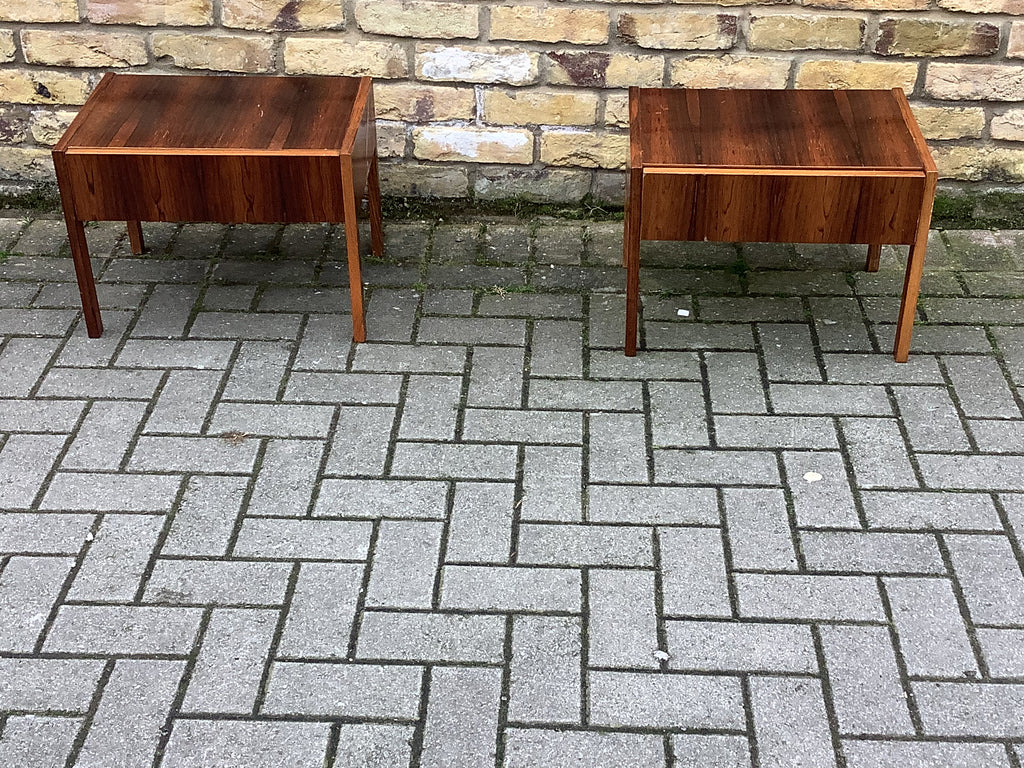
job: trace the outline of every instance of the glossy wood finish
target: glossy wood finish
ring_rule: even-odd
[[[635,355],[637,316],[639,309],[639,252],[641,239],[869,244],[866,270],[877,271],[882,244],[909,244],[911,248],[894,349],[896,360],[907,360],[937,172],[902,91],[814,91],[643,89],[630,89],[630,165],[624,245],[627,285],[626,355]]]
[[[76,223],[92,220],[127,220],[131,249],[138,254],[144,247],[139,221],[210,221],[233,223],[345,222],[354,340],[365,340],[357,227],[357,200],[368,194],[373,252],[381,256],[383,245],[372,87],[370,78],[245,76],[145,76],[108,74],[103,78],[53,152],[90,337],[102,332],[91,271],[78,266],[89,263],[84,238],[75,237]]]

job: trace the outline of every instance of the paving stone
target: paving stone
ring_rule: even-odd
[[[427,315],[462,315],[467,316],[472,314],[474,303],[474,294],[473,290],[455,289],[445,289],[429,289],[424,292],[422,303],[422,314]]]
[[[325,520],[273,519],[246,519],[239,530],[232,554],[237,557],[282,560],[361,560],[367,557],[372,525],[368,522]]]
[[[836,765],[820,681],[815,679],[753,676],[750,680],[750,697],[754,729],[760,762],[763,768],[781,768],[801,764],[823,768]]]
[[[408,379],[399,432],[400,439],[417,440],[453,440],[455,436],[456,424],[462,393],[462,381],[460,377],[450,376],[434,376],[412,375]]]
[[[393,475],[408,477],[510,480],[515,478],[516,460],[516,447],[508,445],[404,443],[396,444],[394,459],[391,470]]]
[[[192,317],[193,310],[200,297],[199,286],[174,284],[175,285],[160,284],[155,286],[143,306],[132,332],[133,337],[177,338],[184,335]]]
[[[530,408],[565,410],[611,411],[642,411],[642,392],[639,382],[619,382],[564,380],[566,381],[537,379],[531,380],[528,404]]]
[[[239,440],[218,436],[199,437],[153,436],[143,436],[138,439],[128,464],[129,472],[187,472],[248,473],[253,470],[259,445],[257,441],[245,439]]]
[[[145,591],[145,600],[150,603],[178,605],[279,605],[283,603],[291,566],[286,563],[215,560],[175,560],[159,559],[154,566]]]
[[[992,676],[998,678],[1019,678],[1024,677],[1024,657],[1020,652],[1021,644],[1024,640],[1024,629],[985,629],[976,629],[976,635],[985,661]]]
[[[991,738],[1020,738],[1024,730],[1024,721],[1020,714],[1024,706],[1024,685],[1017,684],[925,682],[912,683],[925,734],[932,736],[964,736],[968,734]]]
[[[648,456],[645,418],[641,414],[591,413],[588,418],[590,454],[588,464],[588,481],[593,482],[626,483],[646,483],[649,479]]]
[[[436,662],[480,662],[499,663],[503,661],[503,650],[505,639],[505,618],[498,616],[485,616],[426,613],[366,612],[362,619],[356,656],[361,659]]]
[[[423,674],[418,666],[357,664],[277,662],[273,665],[263,706],[264,713],[271,715],[304,715],[308,716],[406,720],[413,720],[417,717]]]
[[[225,370],[228,366],[236,344],[232,341],[151,340],[128,339],[116,358],[116,366],[123,368],[172,368]]]
[[[425,317],[421,319],[416,338],[419,343],[432,344],[483,344],[520,346],[524,345],[526,328],[525,321],[478,317],[465,318],[453,317]]]
[[[133,602],[157,545],[165,523],[162,515],[119,515],[105,515],[85,556],[82,560],[67,596],[70,600],[102,602]]]
[[[365,567],[361,564],[321,563],[303,562],[301,566],[277,653],[283,657],[341,659],[347,656],[351,631],[362,586]]]
[[[691,671],[816,673],[818,668],[813,641],[809,626],[797,624],[720,621],[670,621],[665,622],[669,656],[668,665],[673,670]]]
[[[662,737],[651,734],[510,728],[507,732],[504,768],[652,768],[666,764]]]
[[[160,371],[119,369],[99,370],[64,368],[52,368],[45,377],[37,392],[38,396],[45,397],[148,400],[153,396],[161,377]]]
[[[298,337],[303,317],[299,314],[232,312],[225,311],[209,312],[204,311],[197,314],[189,330],[189,337],[199,339],[235,339],[275,341],[273,340],[292,340]],[[148,335],[179,335],[176,333],[152,333]]]
[[[301,440],[273,439],[268,441],[247,508],[247,514],[251,516],[265,515],[302,517],[307,514],[315,491],[325,444],[315,440]]]
[[[663,528],[658,531],[663,588],[663,610],[666,615],[693,617],[732,617],[721,531],[714,528]]]
[[[838,444],[832,419],[824,417],[804,416],[714,416],[716,441],[722,448],[782,448],[837,449]]]
[[[856,485],[861,488],[919,488],[916,475],[907,455],[907,448],[899,429],[898,423],[893,419],[849,418],[840,418],[840,429],[850,454]]]
[[[216,408],[208,430],[212,433],[239,432],[247,434],[281,437],[326,437],[330,430],[333,417],[333,408],[326,406],[279,404],[221,403]]]
[[[82,723],[81,719],[65,717],[41,717],[33,715],[8,716],[0,742],[0,764],[14,766],[32,766],[36,768],[63,768],[70,753],[77,733]]]
[[[591,722],[597,726],[624,727],[664,727],[676,729],[697,728],[743,728],[745,722],[739,681],[734,678],[714,676],[667,675],[656,673],[590,671],[589,676]]]
[[[970,430],[976,441],[980,451],[988,453],[1015,453],[1021,450],[1019,446],[1024,445],[1024,421],[970,420],[968,424]]]
[[[315,372],[299,372],[293,371],[288,378],[287,388],[283,400],[287,401],[352,405],[383,404],[398,404],[401,384],[401,377],[397,375],[380,374]]]
[[[77,401],[42,401],[25,399],[0,401],[0,429],[4,432],[37,432],[69,433],[74,430],[86,407],[86,403]]]
[[[925,386],[893,387],[902,422],[907,432],[910,445],[914,451],[970,451],[970,442],[955,406],[946,388]]]
[[[321,482],[320,490],[313,515],[320,517],[381,518],[412,518],[443,519],[446,515],[446,483],[437,481],[395,480],[338,480],[326,479]]]
[[[636,669],[660,669],[660,663],[653,654],[659,649],[654,571],[625,571],[594,569],[589,572],[588,664],[593,667],[606,667]]]
[[[374,406],[342,406],[337,409],[332,431],[333,435],[326,471],[331,474],[380,476],[384,473],[396,411],[394,407]]]
[[[713,490],[706,488],[682,488],[662,486],[647,487],[635,486],[589,485],[588,490],[589,505],[588,520],[595,522],[618,523],[630,523],[638,525],[673,524],[694,524],[717,525],[720,520],[717,498]]]
[[[8,437],[0,451],[0,509],[28,509],[32,504],[67,439],[64,435],[13,434]]]
[[[654,450],[655,482],[708,485],[779,485],[780,481],[777,457],[772,452],[752,450],[735,451],[715,450]]]
[[[430,674],[430,692],[428,700],[420,762],[424,768],[489,768],[494,765],[497,745],[499,699],[501,694],[501,673],[499,669],[486,668],[434,667]]]
[[[783,324],[767,323],[758,323],[757,328],[761,343],[767,375],[771,381],[808,382],[823,382],[822,370],[819,365],[810,329],[806,325],[787,323]]]
[[[0,650],[7,652],[31,653],[44,627],[48,615],[60,595],[65,580],[73,565],[73,561],[67,558],[39,557],[13,557],[8,559],[0,575]]]
[[[409,289],[399,289],[377,288],[372,291],[367,306],[365,320],[367,328],[367,339],[373,341],[386,341],[411,342],[416,321],[416,315],[420,300],[420,293]],[[344,291],[342,301],[332,303],[335,308],[349,305],[348,292]]]
[[[913,354],[906,363],[894,363],[892,359],[877,353],[870,354],[827,354],[823,355],[828,382],[832,383],[877,385],[882,384],[945,384],[934,357]]]
[[[650,529],[639,527],[549,524],[540,525],[523,523],[519,528],[518,561],[525,564],[599,566],[652,566],[652,538]]]
[[[0,352],[0,365],[6,374],[0,382],[0,397],[27,397],[40,379],[57,350],[60,343],[59,339],[37,338],[11,338]]]
[[[875,579],[867,576],[837,576],[739,573],[734,576],[741,616],[755,618],[866,621],[885,621]]]
[[[576,569],[447,565],[442,570],[441,607],[477,611],[504,611],[513,610],[524,613],[553,612],[580,613],[582,596],[580,572]]]
[[[510,483],[458,483],[449,522],[448,538],[445,553],[446,562],[481,562],[508,563],[512,544],[512,526],[514,514],[514,485]]]
[[[873,528],[891,529],[928,530],[934,529],[1002,531],[1002,525],[990,496],[986,494],[936,491],[904,492],[866,491],[861,496],[869,525]]]
[[[797,562],[785,497],[781,489],[725,489],[725,515],[731,551],[732,567],[739,569],[760,569],[778,571],[797,570]]]
[[[577,724],[581,723],[581,623],[579,617],[566,617],[514,615],[512,627],[512,656],[509,666],[510,670],[508,718],[516,722],[532,722]],[[506,752],[507,759],[511,761],[511,734]]]
[[[1006,490],[1015,491],[1024,490],[1024,456],[918,454],[917,459],[925,485],[930,488],[943,489],[988,490]]]
[[[249,483],[247,477],[193,476],[189,480],[177,511],[173,518],[160,552],[165,555],[193,555],[222,556],[226,554],[243,504],[243,499]]]
[[[836,452],[802,452],[788,451],[783,454],[784,463],[798,526],[812,528],[852,528],[859,529],[861,525],[851,488],[849,476],[842,456]],[[822,479],[813,479],[818,474]]]
[[[341,724],[338,729],[339,735],[333,768],[383,768],[394,765],[407,765],[411,759],[411,746],[413,739],[413,728],[406,726],[363,724]]]
[[[672,738],[672,749],[676,765],[680,768],[699,768],[703,766],[713,765],[720,768],[746,768],[750,763],[750,750],[748,738],[744,736],[687,734],[674,734]]]
[[[496,294],[487,294],[481,298],[477,313],[482,316],[546,318],[579,318],[582,313],[582,297],[575,295],[509,293],[504,295]]]
[[[582,443],[583,425],[582,415],[575,412],[561,412],[517,410],[478,409],[465,409],[462,435],[464,440],[487,442],[512,443],[539,443],[569,445]]]
[[[650,396],[650,418],[653,447],[703,447],[709,444],[708,426],[704,405],[704,396],[702,386],[698,383],[652,382],[648,385]]]
[[[511,408],[518,408],[523,402],[523,383],[524,351],[515,348],[493,347],[480,347],[473,350],[469,387],[466,402],[466,406],[487,406]]]
[[[93,515],[82,514],[32,513],[6,512],[0,516],[0,553],[47,554],[77,554],[86,540],[95,519]]]
[[[782,414],[819,414],[887,416],[893,413],[885,390],[879,386],[828,384],[796,384],[774,383],[770,385],[770,398],[775,412]]]
[[[441,544],[442,526],[438,523],[422,521],[389,521],[380,524],[366,596],[366,606],[374,607],[430,608],[433,598],[435,578]]]
[[[294,361],[294,367],[303,370],[326,371],[342,371],[346,369],[348,355],[351,347],[356,346],[352,342],[352,320],[350,315],[309,315],[305,323]],[[285,343],[281,343],[281,347],[290,348]],[[262,399],[273,399],[272,395]],[[366,346],[358,345],[357,349]]]
[[[704,355],[711,395],[711,408],[714,413],[765,413],[767,408],[761,382],[760,364],[755,353],[733,352],[715,352]]]
[[[956,576],[963,590],[971,618],[975,623],[994,625],[1024,625],[1024,576],[1011,548],[1010,542],[1003,536],[991,536],[958,534],[944,537],[949,550]]]
[[[161,389],[155,405],[151,410],[145,423],[145,432],[156,433],[201,434],[208,414],[212,408],[223,379],[222,373],[210,371],[182,371],[176,370],[170,372],[164,385]]]
[[[942,742],[932,741],[924,742],[882,741],[853,739],[843,741],[843,750],[848,768],[896,768],[900,766],[921,766],[942,765],[951,768],[1004,768],[1009,765],[1004,747],[996,744]]]
[[[959,607],[950,582],[944,579],[904,578],[886,578],[884,582],[899,640],[899,646],[909,675],[955,677],[977,672],[978,668]]]
[[[148,512],[164,512],[168,510],[176,497],[181,482],[180,477],[171,475],[127,475],[88,473],[57,473],[51,482],[40,506],[42,510],[76,511],[83,510],[102,512],[113,511]]]
[[[989,357],[971,356],[945,356],[943,361],[962,409],[969,418],[1021,418],[1021,411],[996,360]]]
[[[523,489],[520,501],[520,516],[522,520],[574,522],[582,520],[582,505],[581,476],[582,452],[580,448],[527,445],[524,450]]]
[[[899,573],[944,574],[946,570],[934,536],[928,534],[837,531],[808,531],[801,534],[801,548],[808,571],[847,571],[867,573]]]
[[[282,765],[288,765],[294,768],[321,768],[324,762],[329,736],[328,723],[267,721],[200,720],[176,719],[166,749],[162,765],[166,768],[189,768],[206,763],[215,764],[221,768],[275,768]]]
[[[595,350],[590,357],[590,377],[598,379],[636,379],[644,381],[661,380],[700,380],[701,376],[698,356],[691,352],[666,352],[650,351],[634,357],[627,357],[618,351],[605,351]]]

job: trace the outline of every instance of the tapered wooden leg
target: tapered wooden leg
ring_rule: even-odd
[[[880,266],[881,244],[869,244],[868,249],[867,258],[865,268],[866,272],[877,272]]]
[[[138,255],[144,253],[145,247],[142,229],[140,221],[126,221],[129,241],[132,253]]]
[[[627,191],[623,249],[623,259],[627,274],[626,289],[625,343],[624,348],[625,356],[636,356],[639,306],[639,285],[641,216],[642,212],[641,199],[642,171],[633,168],[627,181],[629,187]]]
[[[365,322],[363,310],[363,289],[361,273],[356,202],[354,192],[352,163],[350,158],[343,158],[342,177],[344,188],[344,221],[349,278],[353,333],[353,341],[364,342],[366,337]]]
[[[937,174],[929,174],[926,178],[924,201],[914,242],[911,246],[906,269],[904,286],[896,330],[893,355],[896,362],[906,362],[908,358],[919,291],[929,231],[931,215],[937,183]]]
[[[372,253],[380,259],[383,255],[383,221],[377,156],[374,155],[370,165],[368,180],[368,188],[367,192],[368,198],[370,224]]]
[[[83,222],[76,219],[66,213],[65,217],[76,274],[88,336],[94,338],[101,337],[103,327]]]

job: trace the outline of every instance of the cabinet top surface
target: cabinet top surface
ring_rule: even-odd
[[[250,150],[290,152],[340,150],[351,122],[359,123],[360,115],[352,113],[363,78],[336,77],[109,75],[98,85],[56,149],[159,150]]]
[[[921,171],[927,167],[908,121],[913,119],[901,103],[902,94],[886,90],[727,90],[697,89],[632,89],[630,111],[631,141],[635,168],[639,156],[643,165],[730,168],[865,169]]]

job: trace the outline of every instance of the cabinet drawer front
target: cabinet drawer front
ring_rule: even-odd
[[[870,243],[912,244],[924,195],[924,175],[829,175],[714,173],[686,173],[663,171],[644,171],[641,238],[657,240],[705,240],[735,242]]]
[[[79,154],[69,152],[66,156],[67,173],[74,189],[76,215],[81,220],[206,221],[230,223],[315,222],[343,221],[341,163],[338,156],[300,156]]]

